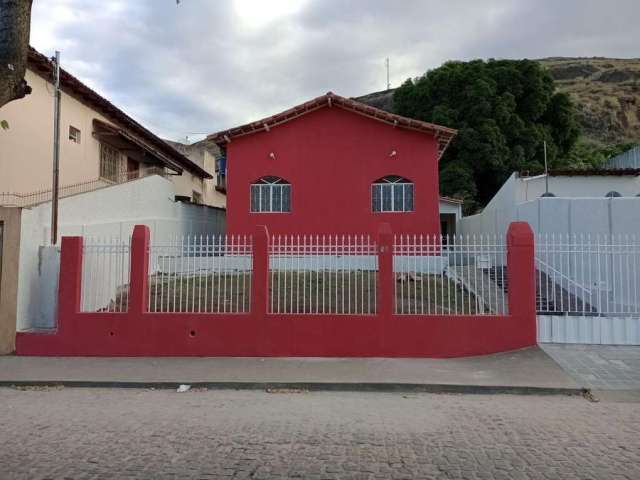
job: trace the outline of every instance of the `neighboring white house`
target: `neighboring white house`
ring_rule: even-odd
[[[546,232],[558,234],[587,233],[597,234],[628,233],[637,233],[640,220],[640,170],[592,170],[588,171],[553,171],[548,175],[522,176],[514,172],[480,213],[462,218],[458,223],[458,232],[464,234],[483,233],[503,235],[512,221],[520,220],[529,222],[535,232],[540,233]],[[549,195],[544,197],[548,186]]]
[[[464,234],[492,234],[503,237],[512,221],[527,221],[537,235],[535,243],[538,325],[538,338],[539,342],[614,344],[640,344],[640,195],[640,169],[618,170],[558,171],[531,177],[514,174],[507,180],[481,213],[463,218],[458,222],[458,232]]]
[[[462,207],[463,201],[461,200],[448,197],[440,197],[439,202],[439,208],[441,227],[441,234],[447,236],[452,236],[456,234],[456,227],[457,223],[462,217]]]

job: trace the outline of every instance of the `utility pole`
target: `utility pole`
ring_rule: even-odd
[[[53,149],[53,174],[52,197],[51,232],[51,244],[56,246],[58,234],[58,203],[59,197],[58,193],[59,181],[59,160],[60,138],[60,119],[61,103],[60,80],[60,51],[55,51],[54,78],[54,116]]]
[[[543,143],[544,155],[544,161],[545,183],[545,195],[548,196],[549,192],[549,177],[548,173],[547,154],[547,148],[546,139]]]
[[[387,86],[387,90],[390,90],[390,86],[389,71],[389,57],[387,57],[385,61],[386,69]]]

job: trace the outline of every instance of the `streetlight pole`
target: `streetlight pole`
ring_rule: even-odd
[[[53,149],[53,174],[52,197],[51,232],[51,244],[56,246],[58,234],[58,202],[59,198],[58,194],[59,180],[59,161],[60,139],[60,119],[61,103],[60,80],[60,51],[55,51],[54,78],[54,116]]]

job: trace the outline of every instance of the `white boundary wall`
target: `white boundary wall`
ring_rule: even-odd
[[[224,211],[210,207],[174,202],[174,186],[170,181],[159,176],[149,176],[142,179],[103,189],[61,199],[59,211],[59,236],[74,236],[129,238],[136,224],[145,224],[150,227],[152,238],[156,241],[172,238],[177,235],[196,234],[219,234],[225,232]],[[46,203],[22,210],[18,289],[17,331],[35,328],[52,328],[55,324],[56,297],[59,267],[59,247],[50,247],[50,227],[51,203]]]
[[[502,208],[485,209],[482,213],[462,218],[458,223],[458,232],[462,234],[491,234],[504,235],[512,221],[527,221],[536,233],[572,234],[589,233],[593,235],[602,234],[621,234],[640,233],[640,197],[620,197],[618,198],[539,198],[516,205],[506,206]]]

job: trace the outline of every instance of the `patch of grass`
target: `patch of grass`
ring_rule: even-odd
[[[377,310],[377,271],[270,271],[269,309],[274,313],[329,314],[375,314]],[[217,275],[152,276],[149,282],[150,301],[149,312],[207,312],[214,313],[249,312],[250,305],[251,274],[246,272]],[[477,309],[475,296],[448,278],[440,275],[412,274],[408,276],[396,274],[396,283],[388,288],[394,288],[396,306],[395,311],[401,314],[474,314],[483,307]]]

